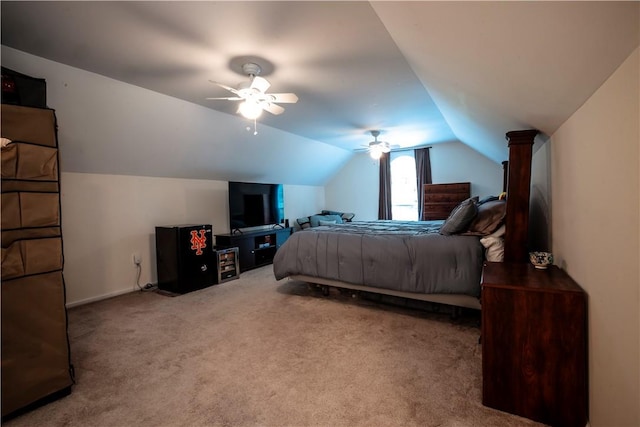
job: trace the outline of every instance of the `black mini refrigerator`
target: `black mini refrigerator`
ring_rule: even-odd
[[[215,252],[213,248],[213,240],[212,225],[208,224],[198,225],[188,225],[156,226],[156,246],[158,289],[181,294],[207,287],[216,283],[217,273]]]

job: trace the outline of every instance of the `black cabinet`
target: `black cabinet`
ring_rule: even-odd
[[[182,294],[212,285],[217,282],[216,255],[213,247],[212,226],[208,224],[202,225],[177,225],[156,227],[156,245],[158,288],[166,291]]]
[[[231,233],[215,235],[217,248],[224,248],[237,247],[238,251],[239,263],[241,272],[272,263],[273,259],[277,250],[288,238],[292,232],[292,228],[284,228],[280,229],[276,229],[255,231],[231,234]]]

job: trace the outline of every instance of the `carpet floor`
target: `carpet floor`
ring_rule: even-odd
[[[173,298],[156,292],[135,292],[68,310],[72,362],[76,373],[76,382],[70,395],[8,421],[5,426],[442,426],[540,426],[535,422],[482,406],[481,399],[481,356],[479,316],[473,309],[454,321],[448,314],[410,305],[400,306],[352,296],[334,289],[327,298],[316,288],[301,282],[274,279],[271,265],[243,273],[239,279]]]

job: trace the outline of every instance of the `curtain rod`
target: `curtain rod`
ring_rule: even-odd
[[[423,146],[406,147],[402,148],[392,149],[391,152],[407,151],[424,148],[432,148],[432,146],[428,145],[421,145]]]

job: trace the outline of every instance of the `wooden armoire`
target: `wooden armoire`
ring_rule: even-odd
[[[1,104],[1,241],[2,247],[1,282],[1,400],[3,421],[29,409],[70,393],[73,377],[67,328],[67,314],[65,306],[65,286],[63,276],[63,257],[60,212],[60,197],[56,118],[52,109]]]

